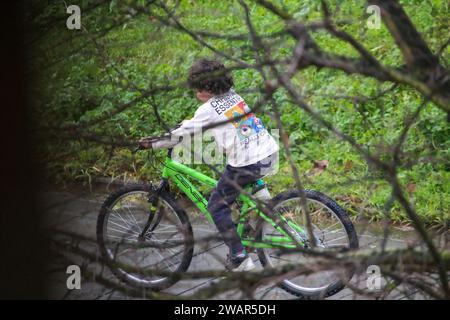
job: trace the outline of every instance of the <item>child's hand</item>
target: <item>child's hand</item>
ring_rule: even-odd
[[[152,143],[154,139],[149,137],[145,137],[147,138],[141,138],[139,142],[139,146],[144,149],[148,149],[152,148]]]

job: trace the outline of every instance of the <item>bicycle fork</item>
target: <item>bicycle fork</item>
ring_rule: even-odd
[[[162,219],[163,215],[163,210],[157,211],[158,200],[162,191],[164,190],[168,190],[168,183],[167,179],[162,179],[158,187],[154,189],[151,195],[149,196],[148,201],[150,205],[150,210],[148,218],[146,223],[142,231],[138,237],[138,241],[145,241],[145,236],[149,230],[151,233],[158,226]],[[150,227],[156,215],[156,219],[151,229]]]

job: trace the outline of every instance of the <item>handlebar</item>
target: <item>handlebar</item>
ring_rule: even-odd
[[[133,154],[136,153],[141,150],[148,150],[148,148],[144,148],[140,145],[139,145],[134,149],[132,151]],[[170,158],[172,157],[173,148],[168,148],[167,151],[167,157]]]
[[[169,129],[169,133],[165,133],[167,134],[165,136],[153,137],[149,137],[141,139],[138,146],[134,149],[133,148],[133,153],[137,153],[136,152],[141,150],[150,149],[153,147],[153,143],[155,143],[159,140],[163,139],[166,137],[170,137],[170,133],[175,130],[181,127],[181,123],[180,123]],[[143,140],[147,141],[150,145],[150,148],[147,148],[141,145],[142,140]],[[169,150],[168,156],[170,157],[172,152],[172,147],[174,146],[169,144],[167,147]],[[160,148],[162,146],[160,145],[156,148]]]
[[[148,137],[146,138],[141,139],[137,147],[133,149],[132,153],[136,153],[138,151],[142,150],[155,149],[166,148],[168,149],[168,157],[170,158],[172,154],[172,150],[174,145],[173,143],[169,141],[169,142],[165,147],[160,144],[157,143],[162,141],[165,138],[159,137]],[[147,143],[143,145],[143,142]],[[156,142],[157,144],[156,146],[154,145]],[[178,142],[174,143],[177,144]]]
[[[148,138],[144,138],[139,141],[138,146],[131,152],[136,153],[138,151],[142,150],[151,149],[151,144],[158,139],[157,137],[146,137]],[[148,141],[146,142],[150,143],[150,147],[148,148],[144,147],[141,143],[143,142],[141,141]]]

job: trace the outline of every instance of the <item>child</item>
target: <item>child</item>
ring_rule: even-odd
[[[213,60],[201,59],[192,65],[189,72],[188,83],[190,87],[196,91],[196,96],[203,104],[197,110],[192,119],[183,121],[180,127],[170,133],[174,136],[180,136],[208,126],[220,150],[224,150],[227,157],[227,165],[208,201],[208,209],[212,216],[217,227],[230,251],[229,257],[226,268],[230,270],[245,271],[254,268],[254,264],[244,248],[236,231],[236,227],[232,220],[230,207],[235,201],[240,193],[235,186],[243,187],[263,177],[272,169],[277,158],[278,146],[276,142],[264,127],[260,119],[255,116],[242,98],[232,89],[233,81],[222,63]],[[216,122],[221,124],[215,126]]]

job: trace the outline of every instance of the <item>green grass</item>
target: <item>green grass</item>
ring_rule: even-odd
[[[196,58],[214,55],[185,34],[160,25],[149,16],[141,16],[114,30],[98,40],[105,49],[107,60],[101,58],[86,35],[51,50],[45,50],[55,43],[72,35],[71,31],[55,26],[36,46],[36,55],[32,62],[38,67],[59,57],[65,57],[64,61],[41,71],[35,87],[37,117],[43,124],[86,123],[108,114],[118,105],[134,100],[140,94],[129,87],[130,82],[144,90],[152,86],[185,82],[187,70]],[[319,190],[337,199],[355,215],[362,213],[373,219],[381,219],[385,214],[385,205],[391,194],[390,187],[378,172],[372,169],[349,144],[339,141],[328,131],[321,127],[302,110],[290,103],[285,91],[278,91],[275,96],[280,105],[283,125],[289,136],[294,159],[299,168],[305,187]],[[297,75],[294,81],[301,88],[308,102],[322,114],[324,118],[373,152],[379,151],[379,145],[391,145],[397,141],[406,117],[421,104],[421,96],[406,87],[399,87],[380,99],[356,105],[350,100],[329,98],[330,95],[372,95],[390,86],[359,76],[350,76],[339,71],[308,68]],[[415,186],[414,190],[407,193],[407,198],[426,222],[443,224],[449,220],[449,131],[445,113],[429,103],[417,123],[412,127],[404,148],[403,160],[420,159],[419,163],[410,166],[404,164],[399,169],[399,177],[403,185]],[[70,180],[85,180],[96,176],[127,177],[149,180],[158,179],[155,169],[148,161],[145,154],[132,155],[128,149],[115,149],[90,143],[53,139],[38,146],[52,180],[58,183]],[[225,34],[245,34],[247,30],[243,18],[243,10],[236,1],[182,1],[179,10],[182,22],[189,28]],[[402,63],[401,54],[384,26],[379,30],[366,29],[365,1],[335,1],[328,1],[332,10],[340,3],[340,9],[333,16],[334,21],[351,20],[343,29],[351,34],[386,65],[398,66]],[[156,120],[148,100],[144,100],[91,129],[99,134],[119,136],[136,141],[139,137],[163,133],[164,129]],[[448,2],[436,1],[401,1],[409,15],[435,53],[448,37]],[[192,116],[199,104],[189,90],[181,88],[154,97],[162,118],[170,126]],[[99,8],[83,17],[83,23],[90,32],[107,27],[113,18],[123,16],[123,4],[118,3],[108,8]],[[251,106],[259,95],[245,91],[262,85],[262,78],[254,70],[236,70],[234,74],[236,91],[240,92]],[[250,62],[255,62],[250,41],[246,40],[230,43],[222,39],[207,39],[211,45],[231,56]],[[321,18],[320,1],[299,1],[274,1],[286,7],[298,19],[313,21]],[[256,28],[261,35],[279,31],[282,25],[276,17],[251,2],[249,8]],[[324,50],[345,55],[358,56],[351,47],[323,32],[317,32],[312,36]],[[279,175],[269,178],[273,194],[293,186],[294,182],[285,158],[282,156]],[[289,56],[295,43],[292,39],[286,38],[273,46],[273,56]],[[312,168],[314,160],[329,160],[328,169],[317,175],[304,177]],[[407,221],[404,212],[395,202],[389,212],[392,221]],[[275,121],[264,110],[259,114],[269,127],[275,127]],[[448,65],[450,51],[447,47],[442,60]],[[52,11],[61,13],[55,4]],[[165,153],[158,152],[160,160]],[[210,173],[204,165],[199,167]],[[84,44],[82,49],[74,50]]]

